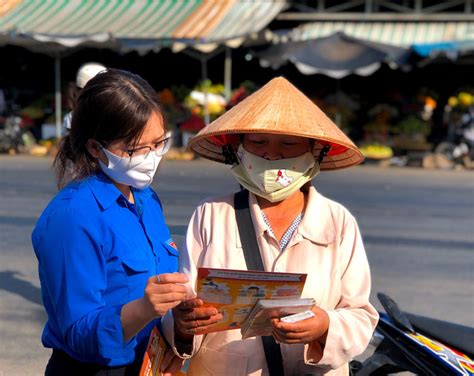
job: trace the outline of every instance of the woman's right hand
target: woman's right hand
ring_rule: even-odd
[[[158,317],[165,315],[167,311],[177,306],[185,299],[187,290],[184,284],[188,282],[188,278],[184,274],[178,273],[168,273],[150,277],[145,288],[145,295],[141,298],[131,301],[123,306],[121,312],[121,316],[124,338],[125,342],[129,340],[141,330],[147,324],[152,320]]]
[[[175,325],[175,334],[177,338],[189,340],[194,334],[199,334],[206,330],[214,324],[223,319],[223,317],[216,308],[210,307],[202,307],[203,301],[198,298],[192,298],[184,301],[173,309],[173,313]]]
[[[168,310],[173,308],[180,304],[185,299],[187,290],[184,284],[188,282],[188,278],[183,273],[166,273],[151,277],[148,279],[143,300],[145,308],[152,318],[163,316]]]

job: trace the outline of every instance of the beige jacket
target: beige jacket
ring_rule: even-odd
[[[319,306],[328,312],[330,322],[327,340],[321,360],[317,364],[312,361],[317,355],[318,347],[311,344],[301,345],[281,345],[285,375],[325,374],[330,375],[348,375],[347,362],[366,348],[378,319],[378,313],[369,302],[370,284],[370,271],[361,237],[354,217],[342,206],[322,196],[312,187],[309,192],[308,204],[303,218],[284,252],[280,251],[278,241],[270,234],[261,214],[256,198],[252,193],[249,199],[251,213],[265,270],[279,272],[303,272],[308,274],[302,297],[313,297]],[[247,269],[240,240],[233,207],[233,194],[202,203],[195,211],[191,219],[186,239],[186,246],[180,253],[180,270],[190,277],[191,286],[195,286],[198,266],[233,269]],[[268,375],[263,348],[260,338],[241,339],[240,329],[195,336],[188,375]],[[162,319],[165,335],[177,354],[174,342],[172,314],[168,314]]]

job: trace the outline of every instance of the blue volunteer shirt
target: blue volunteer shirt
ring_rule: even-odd
[[[124,342],[120,314],[123,305],[144,295],[144,290],[149,277],[158,274],[178,271],[178,253],[165,223],[159,199],[152,189],[133,190],[135,205],[131,204],[102,172],[80,182],[72,183],[60,191],[43,212],[37,223],[32,235],[32,242],[39,264],[39,273],[43,301],[48,317],[42,336],[44,347],[62,350],[79,361],[110,366],[124,365],[133,362],[136,356],[142,356],[151,330],[158,320],[152,322],[128,342]]]

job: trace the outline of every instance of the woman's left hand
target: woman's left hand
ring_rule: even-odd
[[[314,317],[295,323],[288,323],[282,322],[278,319],[272,319],[273,329],[272,335],[278,342],[290,344],[309,343],[317,340],[323,345],[325,342],[329,326],[329,317],[327,312],[315,306],[311,309],[315,315]]]

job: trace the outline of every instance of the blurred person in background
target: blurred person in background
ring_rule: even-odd
[[[82,65],[78,70],[75,83],[71,82],[68,85],[66,89],[66,105],[70,111],[64,116],[62,126],[62,134],[65,135],[70,131],[71,127],[72,113],[76,99],[80,90],[86,85],[89,80],[102,71],[106,70],[105,66],[99,63],[90,62]]]
[[[194,212],[188,230],[184,249],[180,252],[179,269],[188,276],[191,286],[195,286],[198,267],[244,270],[248,268],[249,260],[259,259],[262,269],[269,272],[307,273],[307,277],[302,297],[315,299],[314,317],[295,323],[285,323],[276,318],[272,320],[273,335],[243,339],[239,329],[202,334],[223,318],[223,314],[213,307],[204,307],[201,299],[188,299],[166,314],[163,327],[167,338],[177,355],[190,359],[188,375],[349,375],[348,362],[366,349],[377,322],[379,315],[369,301],[371,282],[368,262],[356,220],[345,207],[319,194],[310,182],[322,171],[351,167],[363,161],[363,156],[354,144],[320,109],[284,78],[276,78],[237,105],[198,133],[190,142],[190,148],[202,157],[232,165],[231,172],[243,189],[238,193],[204,201]],[[248,229],[236,220],[238,211],[248,217]],[[244,236],[256,243],[252,250]]]
[[[154,327],[160,328],[160,318],[184,299],[186,276],[176,273],[178,265],[178,253],[164,219],[160,200],[150,185],[163,156],[169,148],[170,140],[159,100],[155,92],[147,82],[137,75],[125,71],[109,69],[101,72],[91,79],[80,92],[74,107],[70,133],[63,138],[54,163],[60,190],[40,216],[32,235],[33,247],[38,260],[43,303],[48,317],[42,336],[43,346],[52,349],[52,355],[46,368],[45,375],[138,375],[149,336]],[[169,372],[180,368],[182,361],[169,352],[162,367]]]

